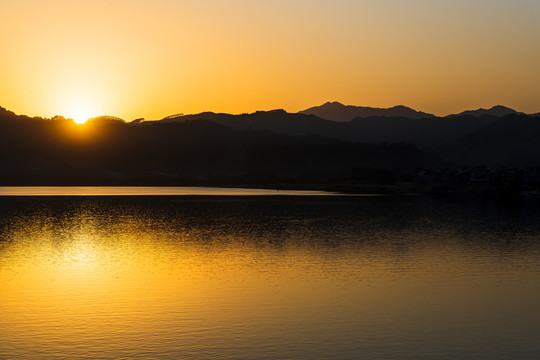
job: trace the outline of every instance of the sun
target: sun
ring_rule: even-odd
[[[106,106],[109,100],[103,94],[100,87],[90,82],[86,82],[82,79],[80,84],[75,83],[66,83],[61,86],[55,94],[54,102],[56,105],[57,111],[65,117],[71,119],[76,124],[83,124],[100,114],[107,112]]]
[[[82,109],[78,109],[72,113],[70,117],[72,118],[74,122],[78,124],[82,124],[84,123],[91,117],[88,111]]]

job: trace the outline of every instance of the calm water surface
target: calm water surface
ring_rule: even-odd
[[[439,200],[427,197],[285,197],[243,196],[135,197],[129,196],[0,197],[0,359],[463,359],[536,359],[540,357],[540,207],[537,199],[517,199],[507,202],[484,199]]]

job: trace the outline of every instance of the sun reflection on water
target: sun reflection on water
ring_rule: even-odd
[[[381,346],[421,357],[431,350],[464,355],[471,338],[503,352],[505,346],[489,339],[504,339],[508,332],[539,325],[530,313],[540,295],[540,246],[530,240],[538,233],[534,226],[520,236],[521,245],[514,249],[485,242],[486,235],[496,240],[502,235],[497,229],[488,233],[469,229],[468,240],[459,235],[464,223],[439,223],[407,218],[403,225],[385,222],[392,207],[369,219],[360,215],[385,200],[368,199],[366,207],[329,200],[297,200],[291,201],[231,200],[66,198],[16,200],[12,210],[0,214],[0,227],[4,230],[0,244],[0,336],[8,346],[0,350],[0,357],[33,359],[86,357],[112,359],[141,357],[202,358],[309,358],[339,354],[348,359],[360,353],[377,354]],[[534,336],[523,335],[512,343],[531,348]],[[402,344],[427,343],[429,347],[407,348]],[[475,327],[482,326],[483,332],[472,332]]]

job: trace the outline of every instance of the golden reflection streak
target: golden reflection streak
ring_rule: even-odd
[[[357,248],[329,249],[291,241],[279,247],[258,244],[247,239],[223,236],[208,243],[203,241],[204,229],[169,234],[152,231],[152,225],[133,217],[117,219],[118,227],[105,231],[100,228],[100,218],[83,212],[70,219],[63,219],[62,229],[55,225],[25,227],[21,223],[15,243],[3,247],[0,254],[0,282],[2,289],[0,335],[23,338],[30,348],[62,347],[72,352],[99,348],[103,339],[110,339],[106,351],[121,353],[120,345],[133,348],[154,341],[170,340],[171,332],[187,346],[209,346],[230,327],[247,324],[271,335],[273,326],[285,324],[294,331],[303,331],[323,320],[330,331],[341,324],[339,319],[361,318],[355,329],[358,333],[369,332],[373,324],[387,321],[406,327],[420,320],[429,323],[452,322],[455,311],[444,311],[450,308],[473,319],[482,317],[485,304],[499,306],[507,287],[500,288],[500,280],[479,276],[487,264],[467,257],[459,247],[431,246],[409,249],[410,253],[397,253],[379,246],[361,245]],[[517,266],[508,277],[526,278]],[[193,335],[207,332],[214,335],[190,340]],[[515,261],[534,263],[533,255]],[[502,264],[489,264],[495,269]]]

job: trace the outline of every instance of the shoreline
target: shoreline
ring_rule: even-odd
[[[440,196],[471,196],[494,197],[519,197],[540,198],[540,192],[536,188],[528,186],[517,188],[511,188],[503,186],[493,186],[485,184],[449,185],[394,184],[385,185],[373,184],[353,184],[337,183],[325,184],[303,183],[298,184],[280,183],[276,184],[203,184],[183,185],[103,184],[64,184],[0,185],[8,191],[4,194],[0,191],[0,196],[10,196],[10,194],[26,193],[25,189],[39,188],[43,189],[46,195],[57,193],[58,189],[80,190],[76,194],[100,195],[100,189],[107,195],[107,189],[119,189],[110,195],[129,195],[131,190],[138,195],[167,195],[166,188],[171,191],[170,195],[201,195],[197,192],[204,190],[209,192],[203,195],[257,195],[259,189],[259,195],[311,195],[318,196],[323,195],[346,196],[362,195],[383,196],[419,196],[423,195]],[[153,192],[152,188],[160,191]]]

